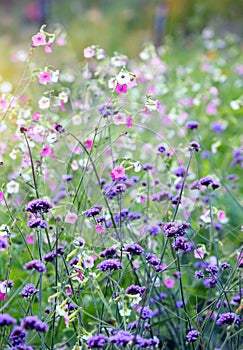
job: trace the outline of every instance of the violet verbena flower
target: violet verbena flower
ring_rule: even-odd
[[[196,279],[200,279],[204,278],[204,273],[201,271],[195,271],[195,274],[194,275]]]
[[[107,343],[108,339],[105,335],[101,334],[97,334],[99,335],[95,335],[91,337],[87,340],[87,345],[89,349],[94,348],[101,348]]]
[[[138,295],[142,296],[146,289],[147,288],[143,286],[143,287],[136,285],[131,285],[125,290],[125,294],[131,295],[135,295],[140,294]]]
[[[220,314],[216,322],[217,325],[221,326],[226,324],[227,325],[233,325],[231,324],[235,323],[237,324],[241,322],[240,317],[234,313],[230,312],[228,312],[226,313]]]
[[[42,332],[44,333],[48,331],[48,327],[47,323],[43,322],[40,320],[39,320],[37,316],[26,316],[23,320],[21,325],[22,325],[23,328],[27,330],[35,330],[38,332]]]
[[[189,226],[189,224],[187,223],[178,224],[173,222],[169,222],[162,225],[162,227],[164,231],[166,237],[177,237],[186,235],[186,230]]]
[[[0,314],[0,327],[2,327],[14,324],[15,322],[16,324],[16,319],[9,315],[10,314],[5,313],[4,314]]]
[[[213,184],[213,179],[209,176],[207,176],[201,179],[200,180],[200,184],[203,186],[209,187],[208,186]]]
[[[33,260],[29,262],[24,265],[24,269],[26,270],[30,270],[34,269],[41,273],[46,272],[46,266],[39,260]]]
[[[48,228],[48,223],[46,221],[39,218],[35,218],[30,220],[29,219],[28,226],[31,228],[38,228],[36,227],[44,228]]]
[[[119,270],[123,268],[123,267],[120,261],[118,260],[111,259],[109,260],[105,260],[99,264],[98,265],[97,267],[99,270],[104,272],[107,271]]]
[[[200,333],[199,332],[195,330],[192,330],[187,333],[186,338],[188,343],[197,341],[198,338]]]
[[[21,345],[24,345],[26,340],[26,333],[22,327],[18,326],[14,327],[10,335],[10,339],[11,343],[14,347]]]
[[[158,347],[159,343],[159,339],[155,336],[152,338],[148,338],[150,339],[143,338],[139,335],[136,335],[134,338],[134,346],[138,346],[140,348],[147,348],[151,349]]]
[[[100,257],[107,258],[107,259],[112,258],[116,255],[117,251],[117,249],[113,247],[109,247],[111,248],[108,248],[103,251],[99,254]]]
[[[187,128],[191,130],[198,128],[199,124],[197,121],[189,121],[186,125]]]
[[[198,143],[194,141],[193,140],[190,144],[189,150],[194,150],[195,152],[199,152],[200,151],[200,147],[199,143]]]
[[[38,293],[38,291],[33,284],[27,284],[21,293],[22,297],[27,298]]]
[[[40,214],[45,213],[47,213],[52,207],[51,203],[44,199],[36,199],[29,202],[26,207],[26,211],[28,211],[35,214],[40,213]]]
[[[153,312],[148,306],[144,306],[146,307],[141,308],[140,312],[141,316],[142,319],[145,320],[151,319],[153,316]]]
[[[138,244],[130,244],[125,246],[125,251],[130,253],[132,255],[140,255],[144,253],[144,249]]]
[[[109,342],[116,345],[117,346],[121,346],[125,347],[128,344],[133,340],[134,336],[132,336],[129,332],[122,330],[120,330],[113,335],[109,337]]]

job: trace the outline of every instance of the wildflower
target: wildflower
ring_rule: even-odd
[[[40,213],[39,214],[47,213],[52,207],[51,203],[44,199],[35,199],[31,201],[27,204],[25,210],[30,212],[34,214]]]
[[[96,223],[95,229],[98,234],[104,233],[105,231],[105,227],[101,225],[103,224],[99,223],[97,225]]]
[[[194,141],[190,143],[189,151],[190,150],[194,150],[195,152],[199,152],[200,150],[200,145],[196,142]]]
[[[195,271],[195,274],[194,275],[196,279],[200,279],[204,278],[204,273],[201,271]]]
[[[208,186],[213,184],[213,179],[209,176],[207,176],[201,179],[200,180],[200,184],[203,186],[209,187]]]
[[[108,248],[103,251],[99,254],[101,258],[102,257],[105,258],[109,259],[107,258],[112,258],[116,255],[117,251],[117,249],[112,247],[110,248]]]
[[[133,121],[132,116],[127,116],[126,121],[126,126],[129,128],[133,126]]]
[[[107,343],[108,339],[105,335],[101,334],[97,334],[99,335],[95,335],[91,337],[87,340],[87,345],[89,349],[94,348],[101,348]]]
[[[48,109],[50,106],[50,98],[48,98],[44,96],[42,97],[41,98],[38,103],[40,109]]]
[[[119,94],[126,94],[128,89],[127,84],[117,84],[115,87],[116,92]]]
[[[215,288],[216,284],[217,284],[217,280],[216,279],[212,277],[213,278],[206,278],[203,282],[204,286],[206,287]]]
[[[204,248],[202,247],[198,247],[198,248],[194,250],[194,257],[197,259],[203,259],[206,252]]]
[[[83,53],[85,58],[91,58],[95,56],[95,52],[96,53],[94,48],[92,47],[86,47],[85,49],[84,47]]]
[[[121,330],[117,332],[116,331],[115,335],[110,336],[109,338],[109,342],[118,346],[126,347],[126,345],[130,343],[133,340],[134,336],[132,336],[129,332],[122,330]]]
[[[164,153],[166,149],[165,146],[161,145],[157,146],[157,148],[158,152],[163,153]]]
[[[11,194],[18,193],[19,191],[19,184],[15,181],[11,180],[11,181],[7,183],[6,188],[7,193]]]
[[[230,325],[234,323],[240,323],[240,317],[234,313],[230,312],[225,313],[221,314],[220,314],[217,319],[216,324],[221,326],[222,325],[227,324],[225,325]]]
[[[123,179],[125,175],[125,171],[124,167],[120,166],[115,167],[113,170],[112,170],[110,174],[113,181],[118,180],[119,180]]]
[[[48,223],[46,221],[39,218],[33,218],[35,219],[31,219],[28,223],[28,226],[31,228],[38,228],[36,227],[44,228],[48,228]]]
[[[125,294],[130,295],[135,295],[140,294],[138,295],[142,296],[146,289],[146,287],[143,287],[135,285],[131,285],[125,290]]]
[[[22,297],[27,298],[32,296],[38,293],[38,291],[33,284],[27,284],[21,293]]]
[[[221,264],[221,269],[224,270],[228,269],[230,266],[231,265],[225,262],[224,262],[222,263]]]
[[[0,327],[11,325],[15,323],[16,323],[16,319],[9,315],[10,314],[3,313],[5,314],[0,314]]]
[[[18,326],[14,327],[10,335],[10,339],[12,346],[17,347],[21,345],[24,345],[26,340],[26,333],[22,327]]]
[[[115,125],[121,125],[126,124],[126,117],[123,113],[119,112],[119,113],[113,115],[113,120]]]
[[[194,121],[189,121],[186,126],[188,129],[192,130],[198,128],[199,124],[198,122]]]
[[[78,215],[76,213],[72,213],[70,212],[66,215],[65,219],[65,223],[74,224],[78,219]]]
[[[125,247],[125,251],[129,252],[132,255],[140,255],[144,253],[144,249],[138,244],[134,243],[135,244],[126,245]]]
[[[175,280],[171,278],[167,278],[163,280],[163,282],[166,288],[170,289],[174,288],[175,282]]]
[[[120,261],[118,260],[110,259],[112,260],[105,260],[98,265],[97,268],[101,271],[105,272],[106,271],[119,270],[123,268],[123,267]]]
[[[29,262],[24,265],[24,269],[26,270],[30,270],[34,269],[41,273],[46,272],[46,266],[39,260],[33,260]]]
[[[47,71],[43,71],[45,72],[41,72],[38,76],[40,85],[41,84],[46,85],[46,84],[51,82],[51,73]]]
[[[42,33],[38,33],[32,37],[32,46],[35,47],[45,45],[47,44],[46,39],[46,35]]]
[[[187,341],[188,343],[197,341],[198,337],[200,333],[199,332],[195,330],[192,330],[188,332],[186,336]]]
[[[38,332],[42,332],[44,333],[48,331],[48,327],[47,323],[40,321],[37,316],[26,316],[23,320],[21,325],[22,325],[23,328],[27,330],[35,330]]]

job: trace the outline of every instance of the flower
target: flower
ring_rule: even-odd
[[[121,166],[118,166],[116,167],[112,170],[110,174],[113,181],[118,180],[120,180],[124,178],[125,174],[125,168]]]
[[[130,343],[133,340],[134,336],[132,336],[129,332],[122,330],[121,330],[117,332],[116,331],[115,335],[110,336],[109,338],[109,342],[118,346],[126,347],[126,345]]]
[[[7,183],[6,188],[6,189],[9,194],[18,193],[19,191],[19,184],[15,181],[11,180],[11,181]]]
[[[43,71],[45,72],[41,72],[38,76],[40,85],[41,84],[46,85],[46,84],[51,82],[51,73],[47,71]]]
[[[46,39],[46,35],[42,33],[38,32],[40,33],[38,33],[32,37],[32,46],[35,47],[45,45],[47,44]]]
[[[105,260],[99,264],[98,264],[97,268],[101,271],[105,272],[106,271],[119,270],[123,268],[123,267],[120,261],[118,260],[111,259],[109,260]]]
[[[99,335],[95,335],[89,338],[88,337],[87,344],[88,348],[101,348],[107,343],[108,339],[105,335],[101,334],[97,334]]]
[[[166,288],[170,288],[168,289],[174,288],[175,282],[175,280],[171,278],[165,278],[163,281],[164,284]]]
[[[194,250],[194,257],[197,259],[203,259],[206,252],[204,248],[202,247],[198,247],[198,248]]]
[[[117,251],[117,249],[112,247],[110,248],[108,248],[103,251],[98,255],[101,257],[103,257],[109,259],[107,258],[112,258],[116,255]]]
[[[197,339],[200,333],[199,332],[195,330],[192,330],[188,332],[186,336],[187,341],[188,343],[193,342],[195,342]]]
[[[0,314],[0,327],[6,326],[16,323],[16,319],[9,315],[10,314],[5,313],[4,314]]]
[[[40,321],[37,316],[26,316],[23,320],[21,325],[22,325],[23,328],[27,330],[35,330],[38,332],[43,332],[43,333],[48,331],[48,327],[47,323]]]
[[[25,210],[30,212],[34,214],[40,213],[39,214],[47,213],[52,207],[51,203],[44,199],[35,199],[31,201],[27,204]]]
[[[132,255],[140,255],[144,253],[144,249],[138,244],[134,243],[135,244],[126,245],[125,247],[125,251],[129,252]]]
[[[226,313],[220,314],[217,319],[216,324],[221,326],[222,325],[227,324],[225,325],[230,325],[234,323],[239,323],[240,321],[240,320],[239,316],[232,312],[228,312]]]
[[[113,115],[113,120],[115,125],[121,125],[126,124],[126,117],[123,113],[119,112],[119,113]]]
[[[40,109],[48,109],[50,106],[50,98],[44,96],[42,97],[41,98],[38,103]]]
[[[26,270],[30,270],[34,269],[41,273],[46,272],[46,266],[39,260],[33,260],[29,262],[24,265],[24,269]]]
[[[141,287],[137,285],[131,285],[125,290],[125,294],[130,295],[138,295],[142,296],[146,289],[146,287]]]
[[[31,219],[28,223],[28,226],[31,228],[38,228],[36,227],[44,228],[48,228],[48,223],[46,221],[39,218],[33,218],[35,219]]]
[[[38,293],[38,291],[33,284],[27,284],[21,293],[22,297],[27,298],[32,296]]]
[[[119,94],[126,94],[128,89],[127,84],[117,84],[115,87],[116,92]]]
[[[197,121],[189,121],[186,125],[187,128],[191,130],[198,128],[199,124]]]
[[[10,340],[12,345],[16,347],[16,346],[23,345],[25,344],[26,338],[26,333],[22,327],[18,326],[17,326],[15,327],[14,327],[10,335]]]
[[[95,56],[95,52],[96,53],[94,48],[92,47],[86,47],[85,49],[84,47],[83,53],[85,58],[91,58]]]
[[[65,219],[65,223],[74,224],[78,219],[78,215],[76,213],[72,213],[70,212],[66,215]]]

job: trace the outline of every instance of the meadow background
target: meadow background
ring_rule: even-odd
[[[238,0],[193,1],[189,0],[168,0],[163,33],[158,44],[155,29],[155,16],[162,1],[130,0],[76,0],[24,1],[0,1],[0,172],[0,349],[24,350],[41,349],[175,349],[242,350],[243,296],[242,278],[243,258],[242,198],[243,132],[243,77],[242,32],[243,4]],[[41,17],[40,4],[47,4],[47,12]]]

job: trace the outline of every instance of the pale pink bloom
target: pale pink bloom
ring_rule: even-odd
[[[135,86],[137,86],[137,82],[136,77],[135,77],[131,75],[130,76],[130,80],[127,84],[128,88],[130,89],[134,87]]]
[[[78,217],[76,213],[72,213],[70,212],[66,215],[65,219],[65,223],[73,224],[77,221]]]
[[[81,270],[76,270],[77,274],[78,275],[74,278],[80,280],[81,282],[84,278]]]
[[[89,150],[91,149],[93,144],[93,140],[89,139],[84,142],[86,146],[86,149]]]
[[[206,113],[209,115],[213,115],[217,113],[217,109],[215,105],[211,103],[209,103],[206,107]]]
[[[128,116],[126,119],[126,126],[129,128],[133,126],[132,120],[132,116]]]
[[[18,193],[19,191],[19,185],[16,181],[12,180],[11,181],[7,183],[6,188],[6,189],[9,194]]]
[[[200,247],[194,250],[194,257],[197,259],[203,259],[206,252],[205,251],[202,247]]]
[[[5,99],[1,98],[0,99],[0,109],[4,110],[7,106],[7,101]]]
[[[118,166],[116,167],[112,170],[110,174],[113,181],[114,180],[122,180],[120,179],[124,178],[125,174],[125,168],[121,166]]]
[[[60,46],[65,46],[67,42],[65,37],[61,36],[57,38],[57,44]]]
[[[98,234],[104,233],[105,232],[105,228],[103,227],[101,223],[98,223],[95,227],[95,229]]]
[[[47,71],[43,71],[45,72],[41,72],[38,76],[40,85],[41,84],[46,85],[46,84],[51,82],[51,73]]]
[[[210,93],[215,96],[218,96],[218,89],[216,87],[212,86],[210,89]]]
[[[55,155],[53,150],[51,146],[47,145],[45,145],[44,144],[43,149],[40,153],[40,156],[47,156],[51,158],[56,158],[56,155]]]
[[[115,88],[116,92],[119,94],[126,94],[127,92],[127,88],[128,90],[127,84],[117,84]]]
[[[83,262],[85,268],[92,268],[94,265],[94,261],[93,257],[89,256],[85,256],[87,257],[84,257]]]
[[[49,42],[51,43],[47,43],[45,47],[45,52],[47,53],[51,53],[52,51],[53,42]]]
[[[73,171],[76,171],[80,168],[79,167],[77,160],[73,160],[71,164],[71,167]]]
[[[35,111],[32,115],[32,120],[36,122],[38,122],[40,118],[41,114],[39,111]]]
[[[39,108],[42,109],[48,109],[50,106],[50,98],[48,98],[44,96],[42,97],[41,98],[38,103],[39,104]]]
[[[227,223],[228,221],[228,219],[224,211],[223,210],[219,210],[217,215],[218,219],[221,223]]]
[[[175,282],[175,280],[171,278],[167,278],[163,280],[163,282],[166,288],[170,289],[174,288]]]
[[[95,50],[91,47],[85,47],[83,51],[85,59],[86,58],[91,58],[95,56]]]
[[[42,33],[38,33],[32,37],[32,46],[35,47],[45,45],[47,44],[46,39],[46,35]]]
[[[121,125],[126,124],[126,116],[122,113],[120,112],[114,115],[113,116],[113,120],[115,125]]]
[[[65,105],[63,101],[64,100],[60,100],[60,102],[61,110],[65,112]]]

